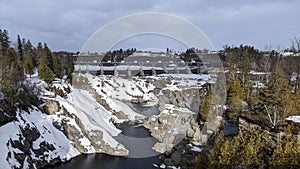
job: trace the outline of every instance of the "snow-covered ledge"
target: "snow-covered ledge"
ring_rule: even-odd
[[[298,123],[300,123],[300,115],[296,116],[290,116],[287,118],[285,119],[288,121],[292,121]]]

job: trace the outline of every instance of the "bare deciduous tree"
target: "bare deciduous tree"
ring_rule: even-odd
[[[297,52],[300,52],[300,38],[296,36],[292,37],[294,38],[291,38],[290,42],[291,44],[290,49]]]
[[[273,129],[278,123],[279,123],[280,119],[279,111],[277,107],[278,106],[270,106],[264,105],[265,109],[267,113],[267,115],[269,119],[269,121]]]
[[[295,36],[294,35],[294,40],[297,48],[297,52],[299,52],[300,50],[300,38]]]

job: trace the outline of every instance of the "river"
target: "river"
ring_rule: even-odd
[[[118,135],[115,139],[122,143],[129,151],[129,157],[118,157],[105,154],[100,154],[80,155],[74,158],[70,161],[65,163],[61,163],[47,169],[151,169],[155,168],[152,164],[159,164],[159,159],[156,153],[152,148],[156,141],[153,137],[151,137],[150,133],[147,129],[143,127],[138,124],[128,122],[130,123],[126,123],[118,124],[117,127],[122,130],[122,134]],[[129,104],[135,111],[140,113],[148,117],[153,114],[158,114],[158,110],[156,106],[144,106],[140,104]]]

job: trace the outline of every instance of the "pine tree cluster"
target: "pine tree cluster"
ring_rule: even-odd
[[[9,104],[13,105],[18,102],[22,102],[21,98],[24,98],[24,96],[29,96],[32,89],[25,85],[24,81],[27,75],[31,76],[37,69],[39,77],[50,85],[55,77],[60,78],[66,76],[71,82],[71,75],[74,69],[73,60],[73,54],[65,52],[63,56],[58,52],[51,52],[46,43],[42,44],[40,41],[37,46],[38,47],[34,47],[29,39],[27,41],[24,37],[22,40],[18,34],[16,45],[14,46],[11,41],[7,30],[0,30],[0,91],[3,95],[5,99]]]
[[[271,141],[267,133],[260,129],[253,130],[248,128],[240,132],[236,137],[230,138],[225,138],[222,132],[218,133],[214,146],[210,152],[207,168],[225,168],[223,169],[232,168],[270,168],[274,169],[281,168],[300,168],[300,143],[298,139],[291,132],[290,125],[285,132],[282,139],[277,139],[275,143]],[[203,164],[201,167],[199,164],[198,168],[203,168]],[[200,159],[199,157],[196,159]]]

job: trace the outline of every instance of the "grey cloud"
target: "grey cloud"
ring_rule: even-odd
[[[37,0],[29,0],[25,1],[13,0],[0,0],[0,28],[9,30],[10,35],[14,38],[16,34],[29,38],[35,43],[39,41],[45,41],[54,50],[66,50],[79,51],[87,39],[96,31],[111,21],[120,17],[136,12],[150,11],[170,13],[184,18],[190,21],[203,31],[211,39],[215,46],[219,49],[226,44],[233,44],[238,45],[242,43],[247,44],[251,44],[261,48],[265,45],[281,45],[288,48],[290,37],[300,35],[300,22],[298,22],[300,1],[296,0],[284,1],[286,0],[255,0],[251,1],[231,0],[230,1],[218,0],[211,1],[205,0],[176,1],[172,0],[164,0],[150,1],[146,0],[136,1],[125,0],[121,1],[101,0],[91,0],[87,1],[83,0],[53,0],[49,1]]]
[[[164,1],[163,5],[156,6],[156,10],[167,11],[173,13],[177,13],[186,18],[196,25],[206,33],[218,48],[225,44],[233,44],[238,45],[242,43],[251,44],[261,48],[265,45],[272,44],[278,44],[288,48],[289,36],[299,35],[300,26],[299,22],[295,23],[295,19],[299,17],[298,7],[300,6],[300,1],[295,0],[291,1],[276,0],[262,1],[255,0],[253,1],[242,1],[238,0],[224,1],[219,0],[215,1],[197,1],[195,0],[186,2],[178,1],[174,2],[170,1]]]
[[[170,37],[179,41],[185,44],[190,47],[204,48],[212,50],[215,50],[210,41],[193,25],[189,22],[173,15],[166,14],[162,13],[150,13],[140,13],[132,15],[127,16],[110,23],[103,28],[96,32],[87,42],[82,50],[85,52],[89,51],[92,52],[103,52],[109,50],[112,46],[120,41],[133,35],[138,35],[152,33]]]

